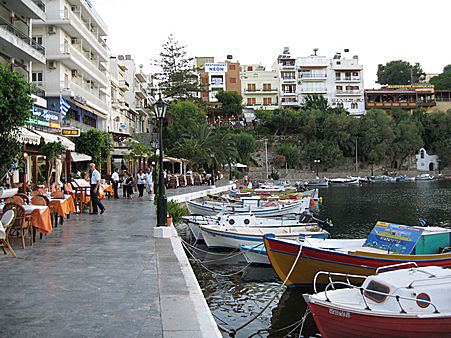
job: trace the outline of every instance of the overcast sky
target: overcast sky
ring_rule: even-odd
[[[371,1],[321,0],[311,1],[293,0],[271,1],[243,0],[214,1],[200,0],[90,0],[108,26],[108,44],[113,54],[131,54],[138,64],[144,64],[144,70],[150,71],[150,60],[157,58],[163,44],[171,32],[182,44],[187,45],[188,56],[214,56],[216,61],[223,61],[227,54],[232,54],[235,59],[242,63],[262,63],[269,69],[277,56],[282,52],[283,47],[288,46],[294,56],[311,55],[313,47],[319,48],[319,54],[331,57],[338,51],[343,52],[344,47],[350,49],[350,57],[357,54],[364,67],[365,88],[375,87],[377,65],[393,60],[402,59],[412,63],[419,62],[426,73],[441,72],[444,66],[451,63],[450,22],[451,0],[385,0]]]

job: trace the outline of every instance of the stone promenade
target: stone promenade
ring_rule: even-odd
[[[24,250],[16,243],[17,260],[9,256],[0,256],[0,337],[205,337],[218,335],[206,319],[212,316],[202,306],[203,298],[196,282],[188,278],[191,270],[177,239],[155,239],[152,234],[156,223],[154,205],[148,200],[121,200],[104,201],[107,212],[102,215],[73,215],[50,234]],[[204,186],[170,191],[169,195],[209,188]]]

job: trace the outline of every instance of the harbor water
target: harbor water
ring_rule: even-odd
[[[334,186],[320,189],[320,194],[323,198],[323,203],[314,207],[315,213],[319,218],[332,220],[334,226],[328,230],[333,238],[365,238],[378,220],[401,224],[416,225],[421,217],[429,224],[450,227],[451,213],[451,180],[429,181],[369,184],[360,186]],[[217,322],[230,329],[238,327],[257,314],[280,289],[281,283],[270,266],[248,266],[244,258],[236,253],[230,254],[230,258],[225,258],[225,253],[196,251],[196,257],[205,262],[208,270],[192,261],[193,268],[206,299]],[[313,290],[296,288],[283,288],[269,308],[252,323],[238,332],[236,337],[297,337],[301,328],[302,318],[306,310],[306,305],[302,298],[302,294]],[[319,335],[311,314],[302,326],[302,336],[307,337]],[[179,231],[184,239],[192,242],[188,228],[180,224]],[[209,251],[204,244],[195,244],[199,249]]]

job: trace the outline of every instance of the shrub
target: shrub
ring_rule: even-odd
[[[173,223],[175,224],[180,222],[183,216],[187,216],[190,214],[189,213],[188,209],[184,207],[173,201],[169,201],[168,204],[168,213],[171,218],[172,216]]]

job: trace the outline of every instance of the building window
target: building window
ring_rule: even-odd
[[[339,80],[341,77],[341,73],[340,72],[336,72],[335,75],[337,80]]]
[[[255,105],[256,103],[256,98],[247,98],[247,104],[250,105]]]
[[[204,83],[208,83],[208,77],[203,77],[202,79],[201,77],[201,82]]]
[[[256,84],[250,84],[249,82],[248,87],[248,91],[256,91]]]
[[[425,151],[422,149],[420,152],[420,158],[423,159],[425,158]]]
[[[358,72],[354,72],[351,74],[355,77],[358,77],[359,75],[359,73]]]
[[[43,39],[42,36],[33,36],[32,39],[32,41],[40,45],[44,44],[43,43]]]
[[[263,91],[271,91],[271,84],[263,84]]]
[[[96,120],[94,118],[84,115],[82,118],[82,122],[86,125],[90,126],[94,128],[96,128]]]
[[[272,103],[272,98],[263,98],[263,101],[264,105],[271,105]]]
[[[43,80],[43,73],[41,72],[33,72],[32,75],[32,82],[42,82]]]
[[[352,104],[351,102],[351,109],[358,109],[358,104],[353,102]]]
[[[234,65],[229,64],[228,69],[231,70],[235,70],[236,68],[236,66]]]
[[[343,108],[343,103],[337,103],[337,108]]]
[[[236,82],[236,78],[235,77],[231,77],[230,80],[231,85],[232,83],[235,84]]]
[[[336,86],[336,90],[339,91],[343,91],[343,86]]]
[[[253,71],[253,67],[252,66],[248,66],[247,69],[247,71]]]

